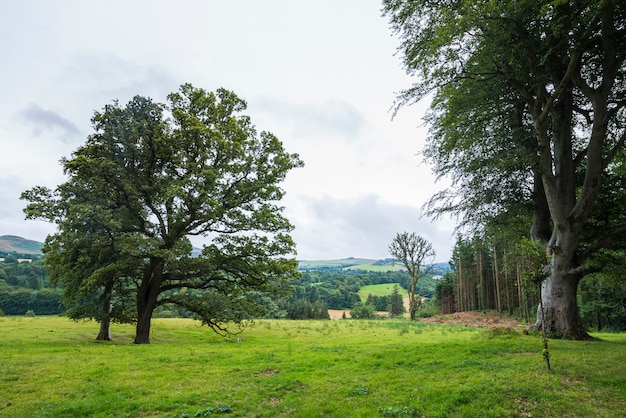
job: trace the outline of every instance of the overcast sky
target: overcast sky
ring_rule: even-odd
[[[306,167],[292,170],[283,186],[287,193],[283,203],[286,215],[293,224],[299,259],[328,259],[352,257],[387,258],[387,246],[399,231],[415,232],[432,242],[440,262],[448,261],[453,243],[453,224],[421,217],[420,206],[443,185],[436,182],[419,155],[428,134],[422,118],[426,103],[402,109],[392,121],[391,109],[397,92],[411,84],[395,52],[398,43],[381,12],[380,0],[281,0],[89,1],[9,0],[0,2],[0,199],[0,235],[17,235],[41,241],[56,229],[52,224],[24,220],[19,193],[36,185],[55,187],[65,180],[59,161],[81,145],[91,132],[90,117],[116,98],[123,104],[138,94],[162,102],[184,82],[209,90],[226,87],[248,102],[248,113],[258,130],[270,131],[282,140],[287,151],[299,154]]]

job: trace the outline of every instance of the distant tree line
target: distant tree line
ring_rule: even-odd
[[[383,272],[341,269],[342,268],[324,268],[319,270],[303,270],[301,279],[291,283],[292,289],[291,293],[279,303],[286,318],[293,319],[321,319],[328,318],[327,309],[350,310],[361,305],[371,307],[371,311],[390,311],[392,306],[391,294],[386,296],[369,295],[366,300],[362,300],[358,293],[362,286],[393,283],[398,283],[400,297],[406,295],[406,271],[387,271]],[[440,266],[432,270],[432,274],[424,277],[420,284],[419,294],[427,298],[433,297],[439,275],[444,273]]]
[[[400,297],[407,295],[404,287],[406,271],[389,271],[381,272],[343,269],[339,268],[323,268],[319,270],[309,270],[301,271],[301,277],[292,279],[289,285],[289,291],[269,297],[258,295],[257,304],[264,306],[266,313],[263,318],[312,319],[328,319],[328,309],[342,309],[348,311],[358,304],[371,307],[372,311],[392,311],[392,295],[380,296],[370,295],[363,302],[358,293],[362,286],[380,284],[397,283]],[[78,308],[73,305],[63,304],[61,287],[52,287],[42,256],[10,253],[0,253],[4,261],[0,261],[0,308],[5,315],[22,315],[31,310],[38,315],[60,314]],[[192,313],[184,309],[168,306],[157,309],[155,317],[192,317]],[[435,285],[440,281],[430,274],[421,281],[420,295],[431,298],[435,295]],[[440,267],[432,270],[436,274],[444,274]],[[31,261],[18,261],[27,259]]]
[[[0,261],[0,311],[7,315],[23,315],[29,310],[39,315],[61,314],[64,309],[62,305],[62,293],[57,289],[49,288],[47,273],[40,256],[32,255],[25,255],[14,253],[0,252],[0,257],[4,261]]]

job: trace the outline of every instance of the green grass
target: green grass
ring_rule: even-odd
[[[114,325],[114,342],[95,342],[97,323],[73,323],[59,317],[2,317],[0,325],[0,417],[70,417],[85,416],[178,417],[226,409],[231,411],[217,416],[244,417],[405,417],[416,416],[439,417],[623,417],[626,410],[626,334],[596,334],[599,340],[584,342],[550,340],[553,374],[545,371],[539,338],[518,333],[492,333],[475,328],[416,323],[406,320],[260,321],[237,338],[220,338],[190,319],[155,319],[151,345],[132,345],[133,327]]]
[[[359,290],[358,294],[362,301],[366,301],[370,293],[374,296],[388,296],[392,294],[394,286],[398,286],[398,290],[402,297],[406,297],[406,290],[402,288],[399,284],[395,283],[391,283],[389,284],[384,284],[370,285],[362,286]]]

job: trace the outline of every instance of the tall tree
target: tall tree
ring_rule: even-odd
[[[431,121],[435,121],[434,142],[442,145],[430,150],[446,167],[442,174],[453,172],[460,161],[457,179],[475,193],[460,195],[460,203],[443,202],[444,206],[455,212],[465,212],[463,202],[475,203],[467,208],[494,208],[494,202],[507,206],[520,198],[529,202],[537,223],[533,223],[533,238],[542,241],[551,256],[551,274],[543,283],[542,293],[545,316],[537,319],[546,321],[549,332],[579,339],[587,338],[578,313],[576,294],[579,280],[593,269],[586,261],[597,251],[625,233],[626,224],[612,224],[592,237],[588,244],[581,243],[581,237],[594,207],[608,168],[626,141],[626,132],[624,128],[626,80],[626,3],[608,0],[578,1],[511,1],[495,2],[417,1],[385,0],[385,11],[402,40],[401,48],[407,70],[420,79],[416,85],[401,94],[399,104],[412,103],[433,90],[435,98]],[[478,151],[494,151],[480,165]],[[510,188],[509,173],[519,173],[510,179],[521,179]],[[477,126],[463,131],[473,119]],[[492,199],[500,189],[504,198]],[[523,188],[524,180],[533,188]]]
[[[295,245],[288,233],[293,228],[277,204],[285,192],[278,186],[290,169],[303,165],[297,154],[286,154],[280,141],[270,132],[258,133],[248,117],[242,114],[247,104],[228,90],[220,89],[213,93],[185,84],[177,92],[169,95],[167,104],[160,104],[144,97],[136,97],[123,107],[116,103],[107,106],[93,117],[94,132],[83,146],[62,162],[69,179],[53,192],[37,187],[23,194],[30,203],[25,210],[28,218],[42,218],[57,223],[59,232],[49,239],[49,259],[59,277],[70,270],[77,270],[64,278],[84,288],[83,280],[91,275],[79,258],[67,264],[61,264],[85,242],[92,250],[96,238],[107,236],[110,252],[104,255],[99,271],[110,280],[99,283],[117,283],[122,278],[130,278],[134,284],[136,332],[135,343],[148,343],[153,312],[157,306],[172,304],[192,312],[216,332],[230,332],[225,324],[232,322],[239,326],[259,314],[258,293],[274,291],[283,281],[297,274],[295,260],[284,256],[294,253]],[[212,243],[204,247],[200,256],[192,259],[189,236],[210,236]],[[94,222],[93,213],[98,213],[107,222]],[[90,204],[84,197],[97,196]]]
[[[403,232],[397,234],[388,247],[390,255],[396,260],[402,263],[407,270],[408,274],[408,278],[406,282],[406,287],[409,299],[409,309],[411,321],[416,319],[417,303],[416,299],[417,291],[417,286],[420,279],[426,275],[433,264],[427,265],[423,262],[428,259],[432,262],[434,258],[435,254],[431,243],[424,238],[414,233]]]

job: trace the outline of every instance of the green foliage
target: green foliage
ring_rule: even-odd
[[[526,281],[531,285],[536,287],[542,283],[550,274],[550,256],[547,251],[545,245],[543,245],[539,242],[524,237],[518,245],[521,256],[523,261],[522,266],[522,273]]]
[[[29,288],[29,289],[38,290],[48,286],[48,277],[45,265],[39,257],[24,259],[24,255],[15,253],[11,253],[4,256],[4,261],[0,261],[0,280],[3,280],[5,284],[16,287]]]
[[[49,288],[38,290],[16,287],[7,286],[5,287],[0,287],[0,308],[4,311],[6,315],[21,315],[28,310],[32,310],[42,315],[46,315],[57,314],[63,312],[61,291]]]
[[[321,301],[317,301],[312,303],[307,300],[298,299],[288,304],[286,309],[287,311],[286,318],[296,320],[313,319],[330,319],[326,305]]]
[[[405,69],[415,78],[415,83],[399,95],[398,106],[416,102],[427,96],[434,98],[427,119],[432,129],[423,154],[439,176],[451,179],[452,187],[433,196],[424,209],[431,215],[453,214],[461,218],[461,226],[487,233],[515,219],[524,219],[531,238],[548,245],[554,260],[550,283],[562,283],[564,297],[555,297],[557,292],[544,295],[550,327],[574,338],[586,338],[577,314],[560,316],[554,312],[576,311],[576,287],[581,277],[595,270],[593,257],[604,248],[623,249],[625,219],[621,209],[626,198],[624,183],[624,121],[626,85],[622,81],[626,76],[626,56],[620,47],[626,40],[626,6],[624,2],[595,0],[584,2],[545,1],[535,2],[427,1],[384,0],[383,11],[400,39],[400,51]],[[483,309],[488,295],[479,293],[477,298],[467,292],[456,300],[463,309]],[[534,272],[532,280],[540,281],[541,272]]]
[[[213,93],[185,84],[162,104],[137,95],[125,107],[116,102],[95,113],[92,121],[95,132],[69,158],[61,161],[69,180],[54,190],[36,187],[23,193],[22,198],[29,202],[25,210],[28,218],[48,220],[57,224],[59,232],[47,238],[44,250],[52,281],[62,287],[74,318],[94,318],[100,320],[137,321],[136,343],[149,343],[150,323],[154,311],[158,306],[173,305],[193,313],[216,332],[228,333],[227,323],[240,328],[251,319],[263,315],[265,306],[258,303],[258,293],[275,294],[284,290],[284,285],[296,275],[297,262],[288,256],[294,253],[295,245],[289,234],[292,228],[278,203],[285,193],[280,186],[288,171],[304,165],[297,155],[285,152],[281,142],[270,132],[258,132],[244,112],[247,103],[230,91],[221,88]],[[212,240],[197,257],[193,257],[189,236],[211,236]]]
[[[436,283],[433,302],[438,306],[440,314],[448,314],[454,312],[456,309],[455,297],[454,293],[455,289],[455,276],[453,272],[448,272]]]
[[[377,316],[374,306],[363,302],[357,302],[350,311],[351,318],[356,319],[375,319]]]
[[[403,302],[403,298],[399,291],[398,287],[399,286],[395,285],[391,294],[389,297],[389,312],[391,317],[396,317],[401,316],[405,313],[405,308]]]
[[[610,331],[621,332],[626,331],[626,284],[620,274],[614,275],[609,272],[605,272],[587,276],[581,280],[579,294],[579,304],[581,316],[584,323],[588,328],[599,331]]]
[[[370,305],[374,306],[375,310],[378,311],[384,311],[388,310],[389,304],[389,296],[375,296],[371,294],[369,294],[366,301],[366,304],[370,304]]]
[[[33,310],[29,310],[23,315],[26,317],[31,317],[31,318],[36,316],[35,312]]]
[[[409,312],[412,320],[416,320],[416,311],[418,304],[416,296],[419,296],[418,283],[429,271],[433,264],[426,264],[425,261],[435,257],[435,252],[432,247],[432,244],[422,237],[414,233],[403,232],[397,234],[388,247],[389,252],[394,259],[403,264],[408,273],[408,277],[405,281],[405,288],[407,289],[409,297]]]

